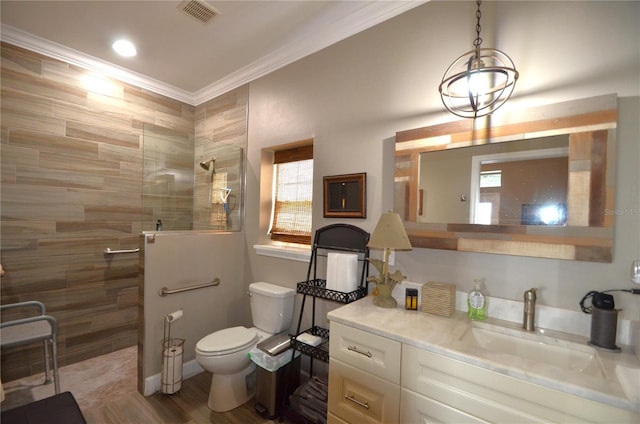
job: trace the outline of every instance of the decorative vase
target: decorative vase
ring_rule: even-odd
[[[393,298],[391,294],[396,283],[392,281],[387,283],[381,283],[376,286],[378,294],[373,297],[373,303],[374,305],[386,308],[397,308],[397,301]]]

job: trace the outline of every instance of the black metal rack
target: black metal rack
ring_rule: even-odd
[[[295,336],[291,340],[291,345],[293,349],[311,357],[310,370],[310,375],[313,375],[313,359],[329,362],[329,330],[316,325],[315,319],[316,311],[316,302],[318,298],[341,303],[350,303],[367,295],[367,289],[366,278],[368,274],[368,259],[369,250],[367,246],[369,239],[369,233],[355,226],[347,224],[333,224],[316,230],[306,280],[297,284],[297,293],[303,294],[300,313]],[[350,252],[358,254],[358,260],[361,264],[360,280],[356,290],[349,292],[341,292],[326,288],[326,280],[318,277],[318,258],[328,255],[330,251]],[[306,330],[300,331],[307,296],[312,296],[312,327]],[[308,333],[322,338],[322,342],[317,346],[312,346],[297,340],[297,337],[304,333]]]

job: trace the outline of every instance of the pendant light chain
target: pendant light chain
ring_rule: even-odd
[[[478,50],[479,50],[483,40],[482,39],[480,35],[481,31],[481,26],[480,22],[481,18],[481,13],[480,6],[482,1],[481,0],[477,0],[477,7],[476,16],[477,20],[476,29],[477,36],[473,43],[474,47]]]

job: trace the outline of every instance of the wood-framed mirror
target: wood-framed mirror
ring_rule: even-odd
[[[484,120],[464,120],[396,132],[395,151],[394,210],[402,217],[411,242],[414,247],[598,262],[612,262],[615,197],[615,174],[617,111],[617,95],[608,95],[492,115]]]

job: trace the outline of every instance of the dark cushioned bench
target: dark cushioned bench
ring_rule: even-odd
[[[0,416],[0,422],[3,424],[86,424],[86,421],[73,395],[69,392],[65,392],[12,409],[2,412]]]

